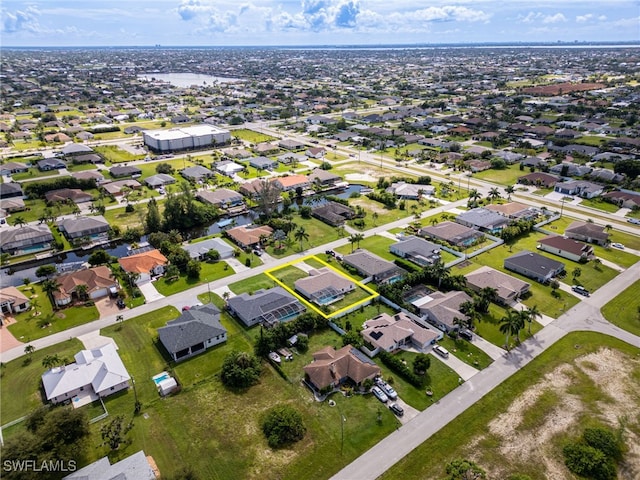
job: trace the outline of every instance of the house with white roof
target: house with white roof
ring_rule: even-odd
[[[42,380],[47,400],[55,404],[71,400],[78,396],[82,397],[87,396],[93,400],[113,394],[119,391],[127,389],[131,378],[117,352],[114,344],[109,343],[99,348],[90,350],[82,350],[75,355],[75,363],[60,367],[55,367],[45,372],[42,376]]]

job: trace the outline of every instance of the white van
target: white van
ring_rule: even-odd
[[[449,354],[448,350],[443,347],[439,345],[435,345],[433,348],[433,351],[439,355],[444,358],[448,358]]]

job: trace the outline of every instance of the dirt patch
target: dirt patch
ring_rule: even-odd
[[[356,198],[354,199],[350,199],[350,205],[358,205],[367,210],[372,212],[381,213],[385,213],[388,211],[384,207],[380,205],[380,206],[373,202],[368,201]]]
[[[544,478],[551,480],[563,480],[570,477],[553,438],[574,431],[576,437],[580,434],[580,420],[587,416],[594,418],[613,429],[618,428],[621,419],[637,427],[638,418],[635,414],[640,403],[640,394],[634,374],[639,362],[630,359],[616,350],[602,349],[577,359],[574,365],[562,365],[552,371],[514,400],[506,411],[489,423],[488,434],[473,442],[472,450],[491,438],[497,440],[497,450],[504,460],[501,464],[529,464],[534,460],[544,468]],[[625,457],[625,463],[621,468],[622,478],[640,478],[640,437],[630,429],[626,429],[626,445],[630,448]],[[579,379],[587,377],[603,394],[603,400],[587,405],[580,395],[574,393]],[[494,463],[489,478],[503,478],[507,472],[501,471],[501,467]],[[544,395],[558,399],[550,405],[544,405]],[[477,458],[478,463],[482,464],[482,458]]]

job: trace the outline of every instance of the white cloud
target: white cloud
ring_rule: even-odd
[[[543,20],[541,21],[545,24],[552,24],[562,22],[566,22],[567,20],[565,16],[561,13],[556,13],[555,15],[551,15],[545,16]]]
[[[540,12],[530,12],[525,16],[520,15],[518,18],[519,21],[523,23],[533,23],[537,20],[543,17],[543,14]]]
[[[27,32],[34,33],[40,33],[42,29],[39,23],[40,12],[34,6],[29,6],[24,10],[18,10],[13,12],[3,11],[2,32],[7,33]]]
[[[589,21],[593,19],[594,17],[594,15],[590,13],[588,14],[576,16],[576,22],[580,23],[584,23]]]

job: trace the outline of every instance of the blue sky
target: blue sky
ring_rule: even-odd
[[[43,0],[25,1],[3,0],[0,7],[2,17],[0,41],[3,46],[94,46],[149,45],[160,44],[164,46],[271,45],[314,45],[500,42],[610,41],[632,41],[640,39],[640,1],[633,0],[384,0],[114,0],[107,2],[92,0]]]

